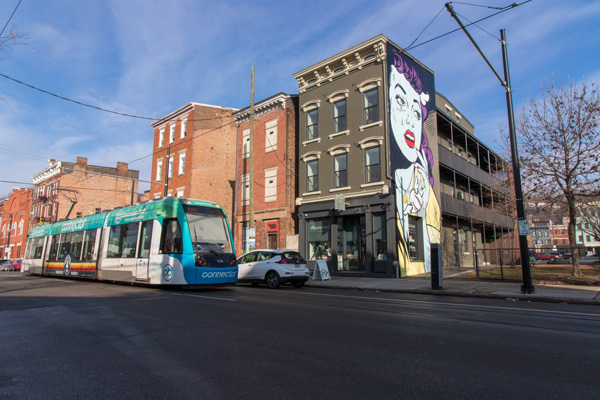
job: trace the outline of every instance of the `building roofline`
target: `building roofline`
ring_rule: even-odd
[[[302,70],[292,74],[292,76],[296,79],[314,70],[322,68],[331,63],[339,59],[352,55],[360,50],[370,46],[374,46],[378,43],[389,43],[405,54],[421,66],[433,74],[435,72],[429,68],[414,57],[383,34],[380,34],[376,36],[352,47],[308,67]]]
[[[258,111],[259,112],[264,109],[268,109],[277,103],[284,103],[288,99],[296,98],[300,95],[296,94],[288,94],[281,92],[259,101],[254,104],[255,112]],[[248,117],[250,109],[250,105],[232,114],[237,122]]]
[[[187,113],[191,111],[196,107],[205,107],[226,110],[236,111],[239,109],[229,107],[219,106],[200,103],[195,102],[191,102],[165,116],[157,120],[150,124],[151,126],[155,128],[181,116],[183,114]]]

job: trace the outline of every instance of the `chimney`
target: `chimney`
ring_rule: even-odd
[[[87,166],[88,160],[88,159],[84,157],[79,157],[78,155],[77,160],[77,165],[83,166],[83,167]]]

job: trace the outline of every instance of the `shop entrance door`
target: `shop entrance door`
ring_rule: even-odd
[[[338,271],[359,272],[364,272],[365,268],[366,239],[365,230],[365,216],[353,216],[351,217],[341,217],[337,219],[338,227]]]

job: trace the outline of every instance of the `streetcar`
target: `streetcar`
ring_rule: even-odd
[[[237,282],[238,270],[229,224],[222,207],[215,203],[201,200],[174,198],[168,197],[85,217],[40,226],[30,230],[22,266],[22,273],[117,282],[127,282],[151,285],[202,286],[222,286],[233,285]]]

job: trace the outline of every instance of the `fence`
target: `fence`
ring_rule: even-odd
[[[600,285],[600,262],[598,249],[578,248],[579,258],[579,269],[573,263],[573,256],[569,253],[556,252],[540,253],[530,250],[530,264],[531,276],[533,283],[557,283],[591,285]],[[520,250],[516,248],[477,250],[474,260],[474,268],[467,268],[455,278],[466,279],[496,280],[509,281],[522,281],[522,271],[520,259]]]

